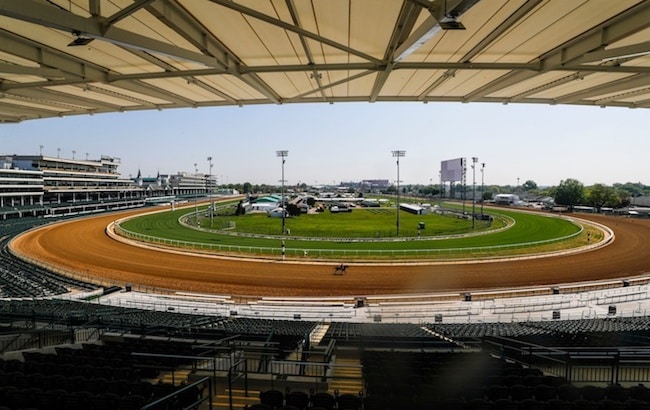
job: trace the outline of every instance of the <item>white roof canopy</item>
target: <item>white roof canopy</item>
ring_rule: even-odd
[[[567,104],[650,108],[650,1],[633,0],[167,0],[0,0],[0,122],[17,122],[29,119],[120,111],[232,105],[364,101],[420,101]]]

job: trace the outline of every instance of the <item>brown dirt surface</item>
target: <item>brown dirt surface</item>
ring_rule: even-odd
[[[111,239],[105,232],[106,225],[119,218],[141,212],[141,210],[73,220],[49,225],[22,235],[15,239],[10,247],[16,252],[78,274],[111,280],[119,284],[130,283],[161,288],[224,295],[253,296],[358,296],[450,292],[535,286],[630,277],[650,272],[650,220],[594,215],[581,215],[579,217],[609,226],[616,237],[611,244],[593,251],[567,255],[524,260],[434,264],[374,265],[350,264],[345,275],[333,275],[335,263],[300,263],[292,261],[279,261],[221,258],[203,255],[173,253],[133,246]]]

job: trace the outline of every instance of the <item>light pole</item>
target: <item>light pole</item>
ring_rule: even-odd
[[[281,188],[281,193],[282,215],[282,235],[286,234],[285,233],[285,216],[286,210],[285,206],[284,187],[285,178],[284,177],[284,169],[285,159],[288,155],[288,150],[276,150],[276,156],[282,158],[282,165]]]
[[[476,228],[475,227],[475,187],[476,183],[475,178],[475,170],[478,159],[477,157],[472,157],[472,166],[471,164],[473,174],[472,195],[472,229]]]
[[[484,175],[485,163],[482,163],[481,166],[481,200],[482,198],[481,205],[481,216],[483,219],[483,206],[485,198],[484,191]]]
[[[196,182],[193,184],[195,185],[194,190],[195,188],[195,219],[197,226],[199,225],[198,212],[198,187],[196,186]],[[194,179],[196,180],[198,173],[197,163],[194,163],[195,170]]]
[[[41,158],[43,154],[43,151],[44,145],[39,145],[39,151]]]
[[[440,188],[438,206],[439,204],[439,208],[441,208],[441,202],[443,194],[443,186],[442,175],[442,171],[439,171],[439,186]]]
[[[401,150],[394,150],[391,155],[397,159],[396,163],[397,167],[397,215],[396,220],[397,236],[401,235],[400,234],[400,180],[399,169],[400,157],[404,157],[407,151]]]
[[[212,183],[212,166],[213,168],[212,160],[212,156],[206,158],[208,159],[209,165],[208,185],[208,189],[211,201],[210,210],[210,225],[212,228],[213,224],[214,204],[213,194]]]

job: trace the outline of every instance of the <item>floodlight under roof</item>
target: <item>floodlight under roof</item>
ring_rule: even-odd
[[[76,46],[83,46],[88,44],[94,40],[94,38],[91,38],[82,36],[80,32],[75,31],[75,32],[71,33],[75,36],[75,39],[66,46],[70,46],[68,47]]]
[[[446,30],[465,30],[465,26],[460,22],[454,19],[455,20],[440,21],[439,24],[441,29]]]

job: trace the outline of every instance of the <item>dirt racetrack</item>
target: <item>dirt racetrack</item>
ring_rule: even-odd
[[[127,245],[109,238],[104,231],[109,222],[141,210],[80,219],[50,225],[15,238],[11,246],[13,251],[79,274],[109,279],[119,284],[131,283],[154,287],[224,295],[255,296],[353,296],[448,292],[556,284],[636,276],[650,271],[650,220],[594,215],[578,215],[583,218],[609,226],[616,234],[613,243],[598,250],[565,256],[503,262],[402,265],[374,265],[350,264],[345,275],[333,275],[334,263],[297,263],[289,261],[257,261],[173,253]]]

